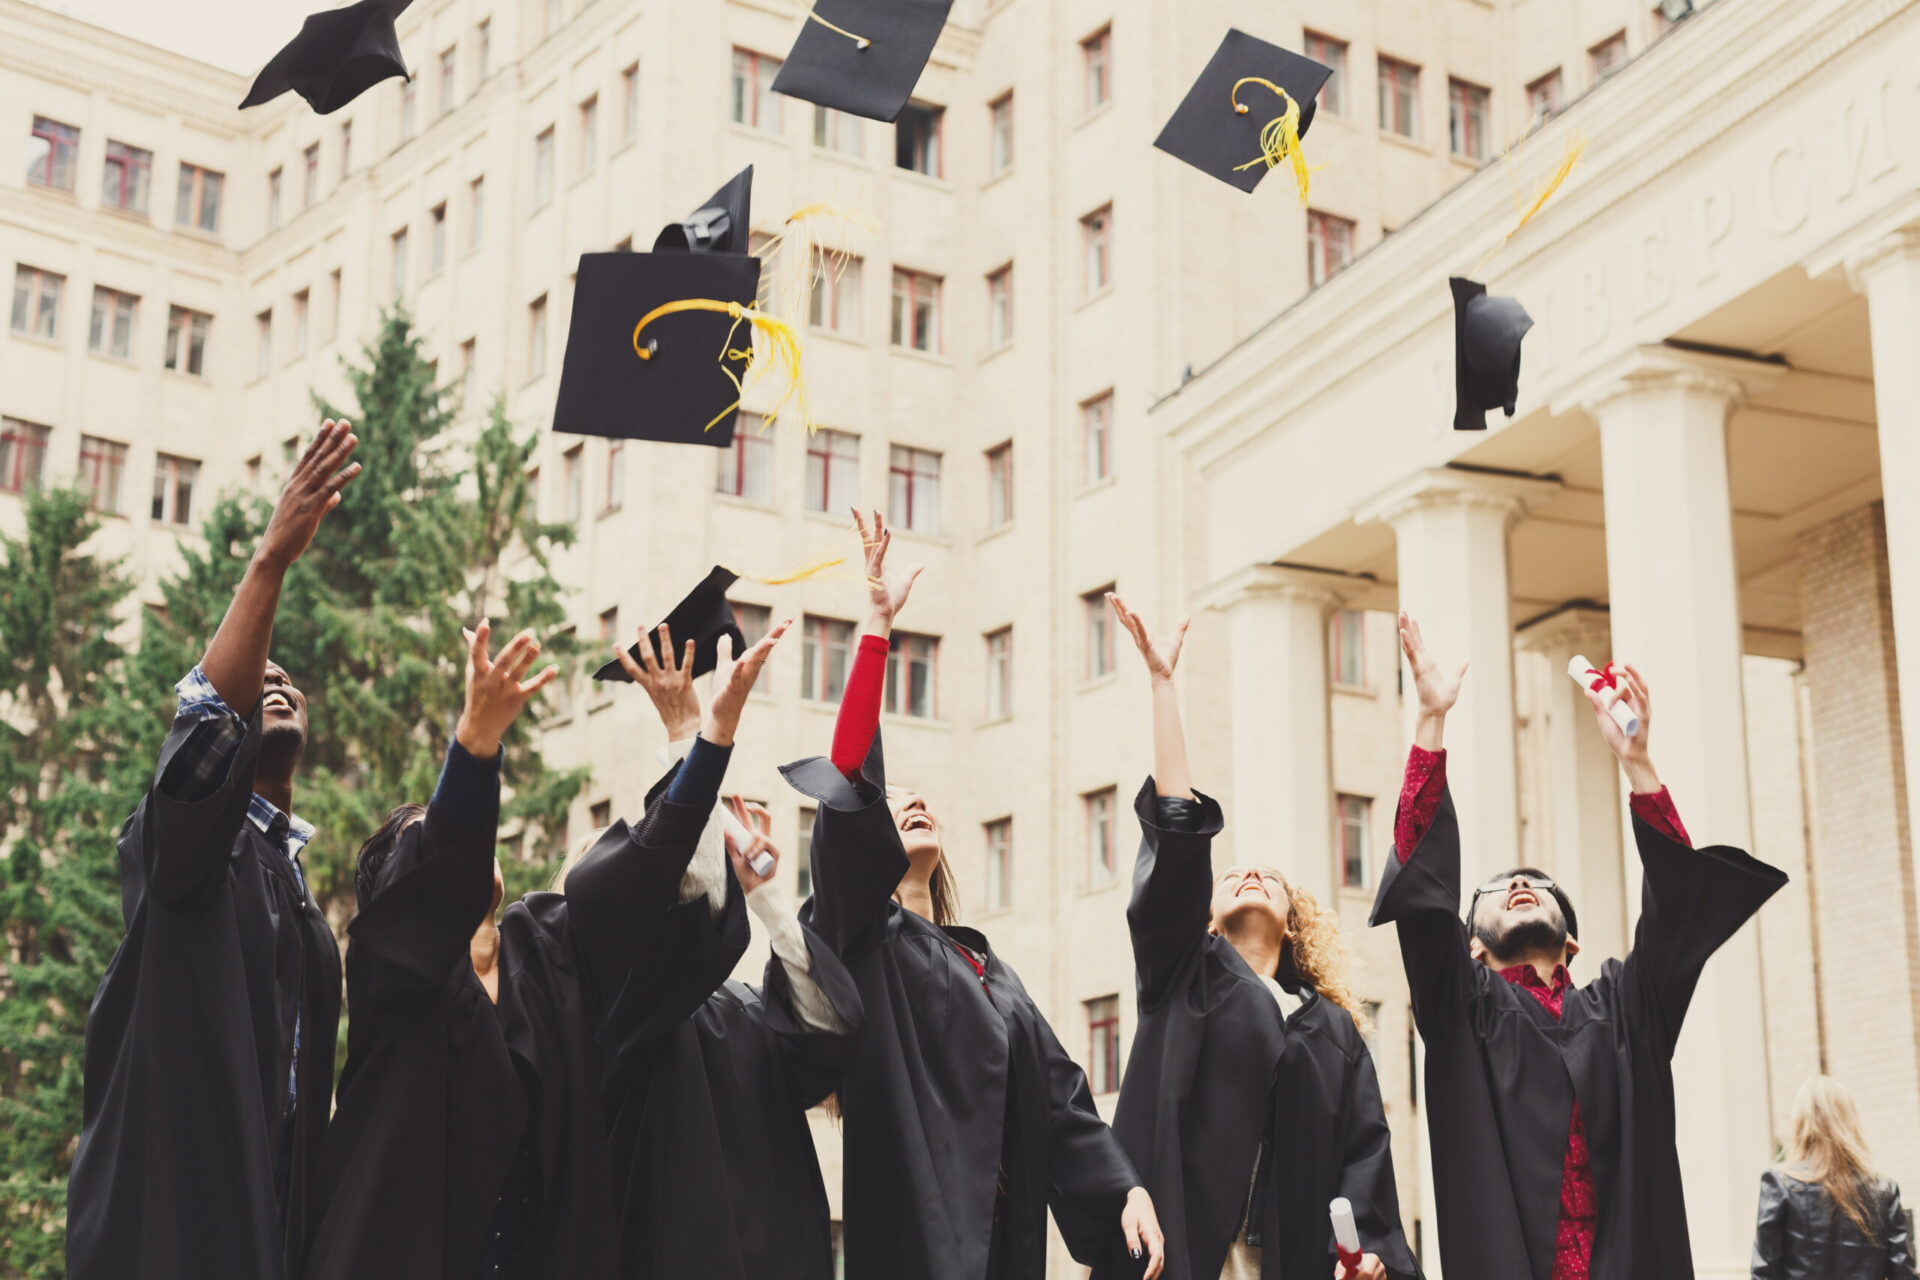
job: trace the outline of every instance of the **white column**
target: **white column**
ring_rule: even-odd
[[[1544,709],[1547,752],[1544,805],[1553,862],[1541,868],[1565,885],[1579,917],[1582,952],[1575,966],[1581,978],[1591,978],[1605,958],[1624,956],[1626,948],[1625,882],[1622,863],[1621,802],[1618,765],[1595,723],[1591,707],[1579,686],[1563,674],[1572,658],[1580,654],[1602,667],[1611,655],[1610,628],[1605,611],[1573,606],[1527,627],[1516,636],[1518,646],[1540,653],[1551,669]]]
[[[1448,779],[1462,828],[1463,885],[1520,863],[1508,534],[1527,508],[1558,490],[1554,482],[1452,469],[1435,469],[1413,475],[1356,511],[1355,521],[1390,523],[1396,536],[1399,606],[1419,622],[1429,647],[1441,663],[1471,664],[1460,700],[1447,720]],[[1404,702],[1409,738],[1417,704],[1409,678]]]
[[[1763,363],[1647,347],[1630,352],[1581,390],[1580,402],[1600,424],[1613,653],[1646,676],[1652,700],[1650,752],[1695,843],[1752,847],[1742,679],[1742,639],[1727,470],[1727,420],[1749,391],[1785,372]],[[1710,961],[1693,1000],[1673,1065],[1679,1114],[1678,1143],[1696,1264],[1704,1275],[1746,1275],[1757,1178],[1771,1157],[1768,1079],[1757,930],[1750,924]],[[1629,921],[1637,919],[1640,872],[1637,851],[1626,849]]]
[[[1241,571],[1208,592],[1208,606],[1225,611],[1229,620],[1233,698],[1231,717],[1233,803],[1239,821],[1230,823],[1236,862],[1269,864],[1325,902],[1333,901],[1333,789],[1331,767],[1327,632],[1330,613],[1340,602],[1338,577],[1257,564]]]

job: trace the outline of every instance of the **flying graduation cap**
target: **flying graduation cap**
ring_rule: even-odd
[[[775,92],[881,122],[893,123],[907,103],[946,22],[953,0],[817,0],[773,83]]]
[[[1450,278],[1454,307],[1456,392],[1455,430],[1486,430],[1486,412],[1499,407],[1509,419],[1515,414],[1523,337],[1535,323],[1515,298],[1489,296],[1484,285],[1461,277]]]
[[[663,620],[676,651],[670,661],[678,662],[681,650],[689,639],[697,642],[692,673],[695,678],[716,669],[719,638],[726,635],[732,639],[732,655],[737,659],[745,649],[744,638],[725,593],[737,580],[737,574],[717,565]],[[592,678],[597,681],[633,682],[617,658],[598,669]],[[662,654],[657,625],[648,632],[647,641],[652,645],[656,660],[667,664],[669,657]],[[638,641],[627,650],[636,663],[642,659]]]
[[[1332,68],[1236,29],[1230,29],[1199,77],[1156,139],[1154,146],[1242,191],[1251,193],[1269,169],[1286,162],[1294,172],[1303,205],[1306,201],[1309,169],[1299,147],[1315,116],[1318,94],[1333,73]]]
[[[750,165],[724,184],[703,206],[681,222],[669,225],[661,231],[654,245],[655,251],[682,251],[700,253],[745,253],[750,232],[750,204],[753,169]]]
[[[395,21],[412,0],[361,0],[349,7],[308,15],[300,32],[267,63],[255,80],[241,108],[257,106],[292,90],[305,100],[317,114],[327,115],[341,108],[379,81],[396,76],[410,79],[395,32]]]

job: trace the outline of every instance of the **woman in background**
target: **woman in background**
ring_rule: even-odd
[[[1762,1174],[1758,1220],[1751,1271],[1752,1280],[1916,1280],[1910,1230],[1897,1184],[1876,1174],[1851,1095],[1836,1079],[1818,1074],[1802,1085],[1794,1101],[1791,1135],[1784,1164]]]

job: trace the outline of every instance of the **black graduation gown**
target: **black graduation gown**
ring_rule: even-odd
[[[707,814],[660,799],[637,826],[615,823],[568,876],[569,895],[536,892],[508,907],[501,922],[497,1006],[472,970],[468,943],[490,902],[494,824],[438,841],[417,826],[403,840],[374,900],[351,927],[349,1055],[324,1168],[327,1205],[308,1270],[312,1280],[432,1277],[467,1280],[479,1263],[510,1168],[524,1146],[533,1163],[525,1239],[503,1262],[501,1275],[609,1280],[620,1274],[612,1172],[598,1087],[603,1058],[597,1042],[611,1009],[624,1009],[636,1023],[670,997],[676,975],[669,965],[639,965],[653,939],[706,900],[679,908],[674,894]]]
[[[1420,1275],[1401,1226],[1387,1127],[1373,1060],[1350,1014],[1304,985],[1302,1006],[1284,1021],[1270,990],[1226,940],[1208,933],[1214,880],[1210,844],[1224,824],[1218,803],[1198,792],[1198,821],[1187,831],[1160,826],[1150,777],[1134,804],[1143,833],[1128,916],[1136,963],[1139,1022],[1114,1118],[1114,1131],[1145,1178],[1167,1240],[1166,1280],[1217,1280],[1231,1245],[1246,1225],[1250,1242],[1263,1246],[1262,1280],[1332,1277],[1337,1263],[1327,1205],[1337,1195],[1352,1201],[1364,1251],[1379,1255],[1396,1280]],[[1139,1276],[1142,1268],[1117,1248],[1094,1271],[1095,1280]]]
[[[841,1035],[810,1031],[793,1016],[787,971],[777,956],[769,958],[764,988],[728,980],[659,1043],[638,1045],[611,1061],[606,1094],[627,1280],[833,1280],[830,1209],[805,1111],[837,1088],[857,1046],[861,1006],[850,976],[832,952],[807,932],[813,977],[848,1027]],[[729,907],[710,932],[713,945],[695,952],[695,964],[722,982],[749,940],[742,894],[728,867]]]
[[[1595,981],[1567,991],[1558,1021],[1536,999],[1470,958],[1462,913],[1458,821],[1448,792],[1430,829],[1405,863],[1390,857],[1377,894],[1371,923],[1396,923],[1416,1021],[1427,1051],[1425,1102],[1433,1154],[1441,1254],[1450,1275],[1550,1278],[1571,1109],[1578,1097],[1598,1203],[1591,1280],[1661,1280],[1693,1277],[1677,1149],[1671,1057],[1697,980],[1708,959],[1787,881],[1783,873],[1732,847],[1689,849],[1635,817],[1633,828],[1644,871],[1642,909],[1627,959],[1607,961]]]
[[[302,887],[284,849],[275,847],[247,818],[262,732],[258,706],[226,776],[209,796],[190,804],[171,798],[182,786],[174,758],[201,724],[176,722],[162,748],[154,782],[118,837],[125,935],[107,967],[88,1015],[84,1061],[84,1121],[68,1184],[67,1266],[73,1280],[296,1276],[309,1219],[310,1198],[329,1112],[340,1001],[340,956],[329,926]],[[297,1104],[290,1130],[282,1118],[293,1059],[296,1009],[299,1021]],[[285,1220],[276,1204],[275,1175],[283,1159],[290,1173]]]
[[[1046,1211],[1050,1202],[1072,1255],[1087,1262],[1119,1235],[1125,1197],[1141,1180],[1093,1104],[1083,1071],[1069,1058],[1017,977],[977,931],[957,927],[944,930],[891,900],[909,865],[885,801],[878,735],[858,783],[851,783],[824,757],[782,766],[789,783],[818,802],[811,849],[814,892],[800,915],[851,971],[867,1018],[858,1051],[839,1091],[843,1136],[843,1213],[847,1280],[987,1280],[996,1231],[1001,1233],[991,1280],[1041,1280],[1045,1273]],[[957,940],[987,958],[983,979],[954,945]],[[996,1183],[1004,1168],[1006,1193],[996,1225]]]

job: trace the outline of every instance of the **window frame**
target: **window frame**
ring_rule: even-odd
[[[1080,41],[1083,75],[1082,116],[1090,116],[1113,102],[1112,32],[1110,22]]]
[[[1610,77],[1624,67],[1630,58],[1626,28],[1622,29],[1588,48],[1588,65],[1591,83],[1596,84]],[[1608,61],[1603,65],[1600,59],[1604,52]]]
[[[1347,74],[1349,43],[1310,29],[1304,33],[1303,48],[1305,56],[1333,69],[1332,73],[1320,90],[1316,100],[1316,112],[1324,111],[1335,117],[1345,117],[1348,113],[1347,96],[1344,91]]]
[[[51,427],[6,415],[0,418],[0,465],[0,492],[18,494],[36,491],[44,482],[46,471],[46,457],[51,441]]]
[[[1110,786],[1082,793],[1087,882],[1089,890],[1110,889],[1119,882],[1117,851],[1118,808],[1116,787]]]
[[[273,354],[272,321],[273,309],[270,307],[256,313],[254,318],[256,327],[256,365],[254,377],[258,379],[268,376],[272,372]]]
[[[539,212],[552,204],[554,199],[556,128],[553,124],[549,124],[537,133],[534,140],[533,170],[531,188],[532,212]]]
[[[1002,913],[1011,909],[1011,892],[1013,820],[1010,815],[982,823],[984,854],[984,912],[988,914]]]
[[[1088,1056],[1086,1073],[1089,1091],[1095,1097],[1117,1093],[1120,1089],[1122,1072],[1120,1060],[1120,1012],[1118,995],[1114,994],[1083,1001],[1088,1027]]]
[[[940,711],[938,698],[940,637],[894,630],[890,635],[882,693],[882,709],[886,714],[919,720],[938,721]],[[922,713],[912,710],[913,675],[916,668],[923,665],[925,670],[924,699],[925,708]],[[917,645],[921,652],[912,652]]]
[[[218,235],[225,174],[183,161],[179,165],[179,181],[176,194],[175,225],[209,235]],[[212,210],[212,225],[206,225],[209,204]],[[181,217],[183,210],[188,216]]]
[[[1372,798],[1348,793],[1336,793],[1335,801],[1336,837],[1340,888],[1362,890],[1370,888],[1373,882],[1371,814]],[[1349,842],[1356,829],[1358,834],[1358,880],[1353,875],[1356,854]]]
[[[101,196],[101,206],[136,215],[148,215],[150,211],[153,161],[153,151],[109,138],[104,151]],[[117,168],[119,198],[109,198],[108,189]]]
[[[1536,127],[1557,115],[1564,105],[1564,67],[1556,66],[1550,71],[1529,82],[1525,88],[1530,125]]]
[[[1089,684],[1111,677],[1116,670],[1115,651],[1115,623],[1105,596],[1115,590],[1115,584],[1111,583],[1081,595],[1084,613],[1082,636],[1083,659],[1082,668],[1082,682]]]
[[[579,102],[576,107],[576,129],[577,137],[575,178],[589,176],[596,170],[599,150],[598,137],[598,93],[595,92]]]
[[[894,168],[944,182],[944,106],[920,101],[910,101],[896,120]]]
[[[812,130],[813,147],[857,161],[865,159],[864,118],[815,103]]]
[[[626,461],[625,440],[616,438],[609,438],[606,443],[603,461],[603,480],[599,515],[605,516],[619,511],[624,504]]]
[[[88,352],[92,355],[127,362],[134,361],[134,344],[137,332],[140,297],[97,283],[94,288],[89,328]],[[103,312],[102,301],[107,303],[110,311]],[[124,331],[124,347],[119,339]]]
[[[640,113],[640,64],[637,60],[621,70],[622,106],[622,146],[636,142],[639,135]]]
[[[1421,66],[1380,53],[1378,57],[1377,73],[1379,87],[1380,129],[1413,142],[1421,142],[1420,101]],[[1400,107],[1408,106],[1406,128],[1401,128]]]
[[[837,706],[843,697],[855,646],[853,623],[823,615],[805,613],[802,617],[802,701]],[[836,651],[841,655],[838,676],[839,691],[831,696],[825,696],[835,685],[827,665]]]
[[[439,73],[437,109],[440,118],[450,114],[456,106],[457,74],[457,43],[442,50],[437,59]]]
[[[893,528],[926,536],[936,536],[940,533],[942,453],[893,442],[889,447],[888,470],[889,516]],[[931,515],[926,514],[920,509],[926,496],[931,496]]]
[[[1352,263],[1353,243],[1357,227],[1354,221],[1322,210],[1308,209],[1308,288],[1317,288]]]
[[[731,444],[726,450],[717,450],[716,477],[716,493],[764,506],[773,505],[772,444],[772,437],[736,426]],[[757,475],[761,483],[757,486],[749,483]],[[749,489],[764,489],[757,494]]]
[[[842,336],[857,339],[863,336],[862,296],[864,257],[848,254],[831,254],[815,248],[815,267],[809,292],[808,326]]]
[[[123,443],[92,435],[82,435],[76,481],[87,494],[89,511],[97,514],[121,516],[128,446]],[[102,505],[102,479],[110,473],[112,486],[111,505]]]
[[[532,382],[546,376],[548,362],[547,350],[548,344],[549,307],[548,294],[542,293],[528,304],[528,372],[526,381]]]
[[[205,353],[210,333],[212,315],[177,305],[170,305],[166,343],[163,352],[163,368],[186,376],[205,378]]]
[[[302,150],[303,168],[303,195],[302,210],[312,208],[320,200],[320,146],[318,142],[314,142]]]
[[[48,190],[75,192],[78,155],[81,129],[47,117],[36,115],[32,118],[26,184]],[[45,146],[44,156],[35,157],[36,143]],[[44,167],[45,177],[35,177],[36,167]],[[63,171],[67,181],[57,180]],[[64,155],[64,170],[60,167]]]
[[[1488,158],[1492,116],[1490,89],[1458,77],[1450,77],[1448,86],[1449,104],[1449,144],[1451,155],[1480,163]]]
[[[1011,170],[1015,160],[1014,90],[1009,89],[989,102],[989,177],[997,177]]]
[[[785,59],[763,54],[737,44],[732,51],[730,79],[730,122],[743,127],[776,134],[783,130],[782,107],[778,96],[772,92],[772,84]]]
[[[149,506],[149,522],[179,528],[191,527],[195,488],[204,463],[199,460],[157,451],[155,458],[152,501]],[[181,499],[183,491],[186,499],[183,513]],[[153,510],[155,504],[159,505],[160,511]]]
[[[1099,296],[1113,287],[1113,263],[1112,258],[1114,215],[1112,203],[1108,202],[1080,218],[1082,237],[1082,299],[1089,299]],[[1094,280],[1096,260],[1098,265],[1098,281]]]
[[[942,296],[945,277],[898,266],[893,268],[890,345],[896,349],[917,351],[928,355],[941,355],[944,349]],[[919,335],[919,308],[924,301],[929,307],[931,337],[927,346],[911,340]]]
[[[14,311],[20,313],[10,319],[10,333],[51,342],[60,341],[60,323],[67,279],[65,275],[17,262],[14,287]],[[42,332],[41,320],[47,320],[46,331]]]
[[[562,474],[561,478],[562,518],[563,522],[577,525],[582,517],[584,502],[584,444],[577,444],[561,454]]]
[[[1013,713],[1013,655],[1014,627],[1010,624],[985,633],[982,638],[985,651],[985,719],[990,722],[1009,718]]]
[[[1080,402],[1082,449],[1082,489],[1091,488],[1110,480],[1114,474],[1114,392],[1109,389]],[[1095,425],[1096,416],[1100,424],[1096,434]],[[1096,435],[1099,448],[1095,452]]]
[[[805,480],[808,491],[805,496],[806,509],[818,513],[830,513],[858,504],[860,435],[829,428],[820,428],[807,439]],[[854,494],[843,497],[835,495],[835,473],[843,480],[850,477]],[[815,460],[818,464],[819,495],[817,501],[813,491],[816,478]]]
[[[1014,457],[1014,441],[1009,439],[984,451],[988,470],[988,503],[987,526],[990,532],[1005,528],[1013,523],[1015,516],[1015,501],[1013,477]]]
[[[1354,689],[1368,689],[1367,674],[1366,614],[1362,610],[1336,609],[1330,615],[1328,621],[1329,670],[1332,683],[1340,687]],[[1353,678],[1347,678],[1349,674],[1344,658],[1346,650],[1345,639],[1352,637],[1354,649]]]
[[[988,303],[987,345],[989,352],[997,352],[1006,348],[1014,339],[1013,276],[1014,263],[1009,262],[987,274]]]

